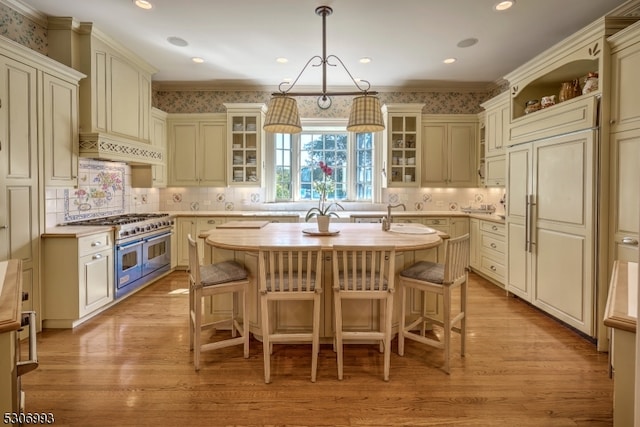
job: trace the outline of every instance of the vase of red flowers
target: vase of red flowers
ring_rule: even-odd
[[[308,210],[305,218],[305,222],[314,217],[317,217],[318,232],[328,232],[330,221],[331,216],[338,218],[338,214],[334,211],[330,211],[333,207],[343,209],[342,205],[336,202],[327,203],[327,195],[334,191],[335,186],[332,178],[333,170],[330,166],[321,161],[317,164],[322,171],[323,179],[319,182],[315,180],[313,184],[315,189],[320,195],[318,207],[314,207]]]

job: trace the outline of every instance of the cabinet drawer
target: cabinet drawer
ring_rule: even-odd
[[[486,233],[488,234],[482,234],[481,239],[482,250],[485,251],[496,252],[502,255],[506,254],[505,253],[505,244],[504,240],[493,235]]]
[[[482,255],[481,258],[481,263],[480,267],[483,272],[489,275],[498,279],[504,284],[505,273],[505,269],[504,265],[489,257]]]
[[[395,217],[392,215],[393,222],[400,223],[415,223],[422,224],[423,222],[423,218],[417,217]]]
[[[504,237],[505,233],[505,226],[504,224],[488,221],[481,221],[480,225],[480,229],[487,232],[499,234]]]
[[[95,235],[80,237],[78,240],[78,244],[79,256],[83,256],[89,254],[101,251],[107,248],[112,248],[112,237],[111,233],[101,233]]]
[[[436,227],[440,226],[441,227],[448,227],[449,225],[449,219],[447,218],[427,218],[424,220],[424,224],[430,227]]]

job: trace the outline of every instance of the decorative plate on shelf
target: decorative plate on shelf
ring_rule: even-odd
[[[333,236],[339,234],[340,230],[330,230],[325,232],[321,232],[316,229],[312,228],[308,228],[310,229],[304,229],[301,231],[305,234],[312,236]]]

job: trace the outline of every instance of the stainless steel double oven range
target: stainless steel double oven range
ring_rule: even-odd
[[[133,213],[121,215],[90,219],[71,223],[67,225],[105,225],[114,227],[114,237],[115,249],[114,258],[115,272],[114,276],[115,286],[114,295],[116,299],[121,297],[141,287],[170,270],[171,256],[171,238],[173,221],[168,214],[158,213]]]

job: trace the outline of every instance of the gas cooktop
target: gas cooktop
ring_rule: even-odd
[[[68,223],[67,225],[118,225],[130,224],[170,216],[166,213],[131,213],[129,214],[125,214],[107,217],[98,218],[94,218]]]

